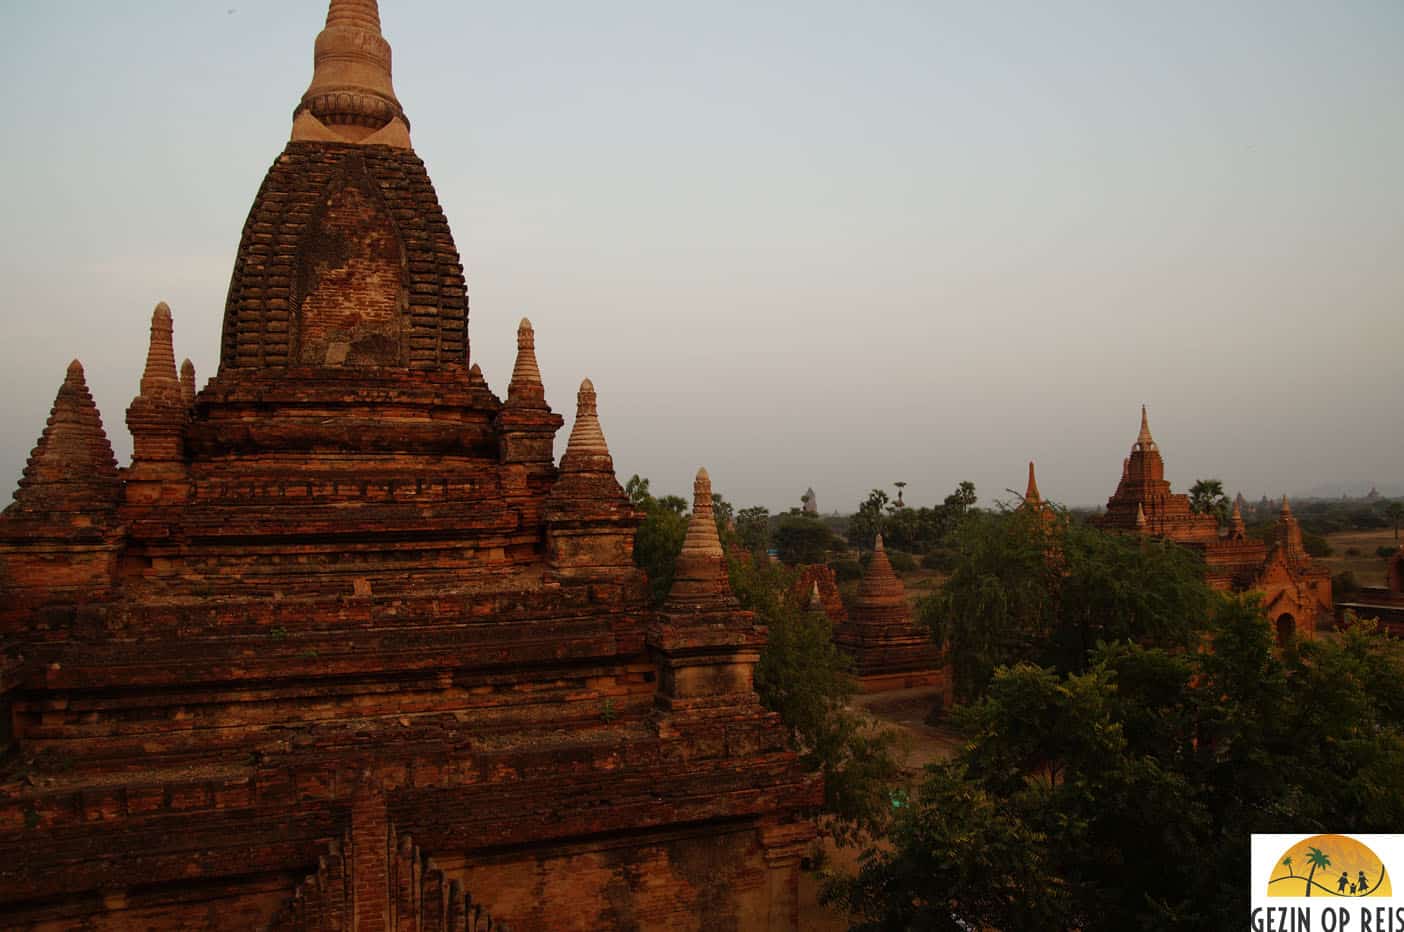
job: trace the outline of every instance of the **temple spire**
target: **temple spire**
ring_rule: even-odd
[[[1138,529],[1144,529],[1147,525],[1147,520],[1142,503],[1138,502],[1137,506],[1136,525]]]
[[[1280,515],[1283,519],[1288,519],[1293,517],[1293,512],[1292,512],[1288,496],[1284,494],[1282,500]]]
[[[1040,493],[1036,482],[1035,469],[1035,463],[1030,460],[1028,470],[1028,482],[1026,492],[1024,496],[1024,501],[1029,504],[1037,504],[1041,502]]]
[[[29,512],[55,512],[84,513],[115,509],[120,492],[116,460],[101,421],[101,417],[87,386],[82,365],[75,359],[69,366],[53,405],[49,419],[26,465],[12,504],[6,513]]]
[[[592,382],[587,378],[581,384],[577,399],[577,415],[561,465],[562,471],[576,471],[597,470],[613,472],[613,462],[598,417],[596,392]]]
[[[886,553],[883,536],[879,533],[875,539],[873,555],[860,582],[855,606],[859,613],[877,606],[905,604],[905,590],[896,574]]]
[[[1234,502],[1231,518],[1230,537],[1234,539],[1241,539],[1246,538],[1246,528],[1242,513],[1240,502],[1241,495]]]
[[[409,125],[393,88],[391,47],[382,35],[376,0],[331,0],[325,27],[315,40],[314,75],[294,114],[292,140],[362,143],[410,148]]]
[[[1155,449],[1156,445],[1149,428],[1148,423],[1147,407],[1143,404],[1141,407],[1141,424],[1139,434],[1136,443],[1137,448],[1147,451]]]
[[[181,387],[175,364],[173,345],[173,320],[169,306],[162,301],[156,307],[152,316],[148,353],[140,387],[140,396],[152,400],[180,400]]]
[[[187,406],[193,405],[196,397],[196,372],[193,362],[187,357],[181,365],[180,376],[180,386],[183,400]]]
[[[544,405],[544,388],[535,353],[534,328],[528,318],[522,318],[517,333],[517,343],[518,351],[508,391],[507,404],[512,405]]]
[[[701,467],[695,477],[693,507],[682,549],[677,559],[673,584],[667,601],[673,605],[732,597],[725,564],[724,555],[716,525],[710,477],[706,469]]]

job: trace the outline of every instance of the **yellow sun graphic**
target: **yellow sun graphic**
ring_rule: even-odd
[[[1390,897],[1392,892],[1389,878],[1383,862],[1367,846],[1348,836],[1338,835],[1318,835],[1295,844],[1279,857],[1270,876],[1267,893],[1271,897]]]

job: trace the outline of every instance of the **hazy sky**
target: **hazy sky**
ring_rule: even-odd
[[[975,481],[985,502],[1023,484],[1026,460],[1037,459],[1044,495],[1071,504],[1101,502],[1113,491],[1145,401],[1177,489],[1210,475],[1254,497],[1339,482],[1404,489],[1404,422],[1400,404],[1404,330],[1404,3],[1397,1],[920,2],[535,0],[506,3],[381,0],[384,29],[395,50],[395,84],[469,270],[471,351],[497,393],[506,394],[518,318],[534,320],[548,400],[570,419],[580,378],[592,377],[620,478],[642,472],[659,491],[684,492],[699,464],[733,502],[789,508],[812,485],[823,510],[851,510],[868,488],[905,479],[912,503],[939,501],[961,478]],[[0,402],[0,484],[12,489],[71,358],[81,358],[121,462],[131,453],[123,415],[138,387],[152,306],[164,298],[174,309],[178,357],[191,356],[203,381],[214,374],[225,293],[241,228],[261,178],[288,138],[292,110],[307,84],[326,0],[0,1],[0,76],[9,90],[0,160],[0,359],[8,388]]]

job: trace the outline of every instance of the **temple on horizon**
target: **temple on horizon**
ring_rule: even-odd
[[[1273,545],[1248,537],[1239,503],[1235,501],[1229,527],[1222,532],[1214,515],[1194,512],[1187,495],[1174,493],[1164,475],[1165,463],[1149,428],[1147,412],[1142,406],[1140,430],[1129,456],[1123,463],[1121,479],[1103,514],[1092,521],[1103,529],[1166,539],[1198,550],[1205,560],[1209,585],[1222,591],[1259,593],[1280,643],[1294,637],[1314,638],[1317,624],[1332,617],[1331,577],[1328,568],[1314,564],[1303,545],[1301,529],[1284,495]]]
[[[591,381],[581,383],[575,425],[558,464],[553,441],[564,420],[546,402],[530,322],[522,320],[505,402],[471,361],[466,283],[458,252],[391,81],[390,55],[374,0],[332,0],[289,142],[268,171],[244,226],[229,288],[218,373],[197,393],[193,366],[176,367],[171,310],[157,307],[138,393],[125,416],[135,444],[131,465],[119,469],[79,363],[71,365],[0,529],[0,699],[8,763],[0,773],[0,926],[27,929],[471,930],[496,922],[511,929],[795,929],[799,862],[815,833],[807,818],[823,800],[819,779],[801,770],[777,716],[760,707],[751,678],[766,633],[731,595],[712,513],[710,479],[699,472],[690,528],[669,599],[653,612],[632,552],[639,516],[617,482]]]

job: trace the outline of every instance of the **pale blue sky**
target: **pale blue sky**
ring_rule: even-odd
[[[549,401],[569,418],[579,379],[592,377],[621,478],[640,471],[662,491],[684,492],[702,463],[731,500],[785,508],[813,485],[824,510],[852,508],[868,487],[905,479],[912,502],[939,500],[959,479],[972,478],[986,498],[1022,486],[1026,460],[1036,458],[1045,495],[1070,503],[1102,502],[1113,490],[1145,400],[1177,488],[1210,474],[1256,498],[1336,481],[1404,490],[1404,418],[1399,414],[1404,262],[1404,3],[1390,2],[732,2],[477,3],[381,0],[398,89],[469,271],[472,352],[495,390],[505,394],[518,318],[533,318]],[[214,373],[224,296],[240,229],[260,179],[287,139],[292,110],[310,78],[312,41],[325,15],[325,0],[145,0],[141,4],[0,0],[0,74],[8,88],[0,199],[0,359],[10,387],[0,402],[0,483],[12,488],[71,357],[82,359],[121,461],[130,454],[123,414],[138,385],[151,306],[164,298],[175,311],[177,354],[194,358],[203,381]]]

